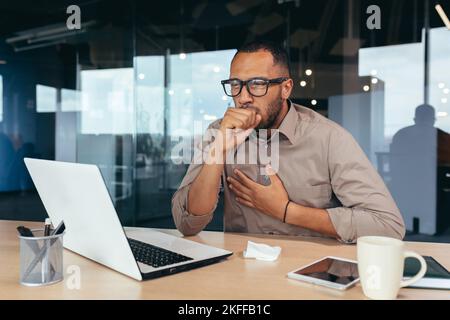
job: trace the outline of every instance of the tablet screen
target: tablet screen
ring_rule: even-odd
[[[351,283],[359,277],[356,263],[334,259],[332,258],[327,258],[302,269],[296,271],[295,274],[312,277],[318,279],[344,285]]]

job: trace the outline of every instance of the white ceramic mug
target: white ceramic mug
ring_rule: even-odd
[[[421,279],[426,274],[426,263],[422,256],[414,252],[404,250],[404,243],[400,240],[388,237],[370,236],[357,238],[357,250],[358,270],[363,291],[366,296],[373,299],[395,299],[400,288],[407,286]],[[402,280],[404,268],[404,260],[408,257],[412,257],[418,259],[421,264],[421,269],[415,276],[407,280]]]

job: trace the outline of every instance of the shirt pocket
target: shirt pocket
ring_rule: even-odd
[[[322,185],[313,186],[291,187],[288,191],[289,199],[294,202],[301,205],[316,208],[326,208],[330,204],[332,192],[331,185],[324,184]]]

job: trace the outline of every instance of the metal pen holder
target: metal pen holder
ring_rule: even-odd
[[[32,229],[34,237],[29,237],[19,236],[20,240],[20,284],[27,286],[42,286],[57,283],[63,279],[63,240],[64,232],[58,235],[44,236],[44,229]]]

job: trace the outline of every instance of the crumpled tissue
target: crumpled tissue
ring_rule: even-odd
[[[253,241],[248,241],[247,247],[245,251],[243,252],[243,256],[246,258],[254,258],[258,260],[267,261],[276,261],[281,252],[281,248],[277,246],[275,247],[270,246],[266,244],[251,242]]]

